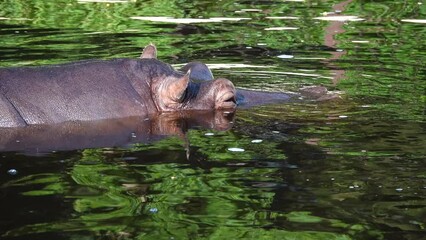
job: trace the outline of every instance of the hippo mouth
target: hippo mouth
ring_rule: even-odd
[[[217,102],[217,104],[216,108],[219,109],[226,109],[235,108],[237,104],[236,105],[236,101],[235,94],[232,92],[226,92],[221,96]]]

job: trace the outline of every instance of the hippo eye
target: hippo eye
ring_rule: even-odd
[[[178,100],[179,103],[181,103],[185,101],[186,98],[187,100],[188,92],[188,88],[186,89],[185,90],[181,95]]]

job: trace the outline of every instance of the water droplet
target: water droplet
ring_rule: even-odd
[[[255,139],[255,140],[250,141],[253,143],[260,143],[264,140],[259,139]]]
[[[16,175],[18,173],[16,169],[10,169],[6,172],[11,175]]]
[[[228,151],[235,152],[244,152],[245,150],[241,148],[228,148]]]
[[[335,179],[336,178],[331,178],[331,181],[334,181]]]

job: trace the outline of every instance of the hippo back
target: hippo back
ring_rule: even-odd
[[[68,64],[39,67],[10,68],[0,69],[0,92],[3,96],[0,101],[9,101],[8,109],[16,110],[27,124],[38,124],[55,123],[75,120],[90,121],[100,119],[107,119],[131,116],[143,116],[147,114],[149,104],[144,97],[140,96],[133,86],[124,67],[128,61],[138,61],[134,60],[119,59],[111,61],[88,61]]]

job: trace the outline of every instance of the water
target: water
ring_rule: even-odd
[[[142,48],[151,42],[157,45],[160,59],[176,66],[195,60],[207,63],[216,77],[228,77],[239,87],[250,89],[295,92],[301,87],[321,84],[340,95],[343,99],[323,102],[304,101],[239,110],[230,119],[211,115],[206,122],[187,129],[181,120],[171,117],[161,118],[158,130],[162,137],[140,132],[127,131],[125,141],[133,143],[123,146],[117,137],[105,142],[100,129],[72,139],[64,135],[52,134],[50,141],[39,143],[24,132],[16,141],[3,131],[0,142],[13,142],[6,152],[4,143],[0,155],[0,238],[5,239],[423,239],[426,231],[426,172],[425,168],[426,144],[426,73],[425,69],[426,49],[426,2],[422,1],[174,1],[67,1],[5,0],[0,2],[0,67],[62,63],[86,59],[134,58],[139,56]],[[34,130],[34,134],[61,133],[60,127],[52,129]],[[205,128],[212,119],[219,123],[214,129]]]

